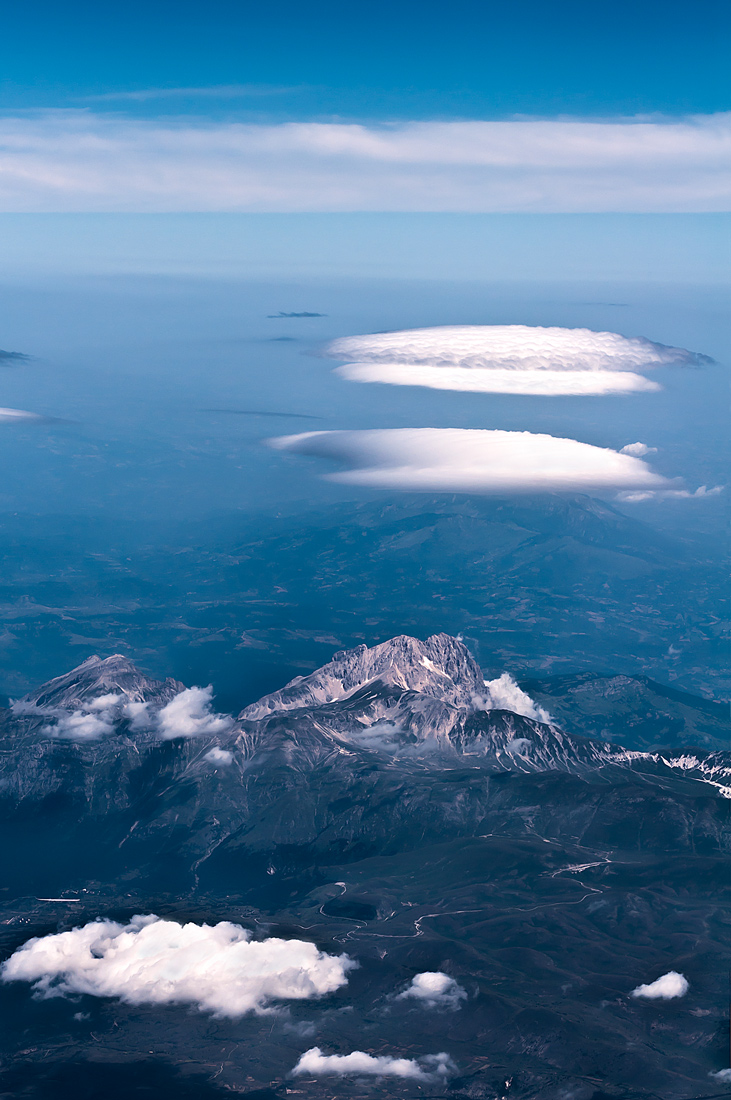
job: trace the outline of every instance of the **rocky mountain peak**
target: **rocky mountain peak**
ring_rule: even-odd
[[[243,710],[239,717],[246,720],[258,720],[272,714],[305,707],[316,707],[344,699],[375,680],[406,691],[415,691],[458,707],[471,705],[474,696],[485,691],[482,671],[463,643],[450,635],[439,633],[423,641],[406,635],[401,635],[371,647],[363,645],[336,653],[328,664],[307,676],[294,678],[284,688],[261,699]]]
[[[25,697],[21,702],[40,708],[74,708],[106,695],[123,695],[133,702],[143,702],[152,701],[164,703],[184,689],[185,685],[171,678],[161,681],[150,678],[143,673],[127,658],[119,653],[106,658],[94,655],[69,672],[53,679]]]

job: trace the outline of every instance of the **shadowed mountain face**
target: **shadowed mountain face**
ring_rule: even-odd
[[[124,1054],[131,1076],[152,1047],[180,1067],[195,1049],[191,1067],[206,1088],[285,1097],[288,1072],[307,1047],[417,1057],[447,1050],[459,1068],[446,1083],[388,1079],[385,1094],[396,1097],[430,1093],[475,1098],[686,1098],[711,1094],[709,1072],[722,1066],[723,978],[714,961],[729,945],[723,911],[731,833],[731,753],[701,750],[644,752],[580,733],[584,719],[594,733],[607,700],[620,696],[624,723],[645,739],[648,699],[660,706],[658,686],[625,678],[524,683],[511,710],[497,700],[465,645],[444,633],[421,640],[404,636],[338,653],[325,666],[246,707],[236,721],[218,721],[207,703],[175,681],[152,681],[121,656],[94,658],[37,690],[5,712],[0,781],[0,840],[6,859],[3,947],[7,954],[30,937],[103,916],[156,912],[200,921],[232,920],[348,953],[361,963],[344,988],[321,1003],[293,1006],[279,1016],[221,1021],[176,1006],[130,1008],[111,1000],[83,997],[79,1022],[64,999],[38,1003],[19,985],[0,987],[0,998],[14,1019],[6,1040],[7,1093],[40,1097],[43,1081],[62,1081],[28,1047],[49,1048],[51,1062],[84,1057],[91,1030],[105,1062]],[[467,1000],[453,1012],[392,999],[415,973],[446,971],[467,991]],[[384,1095],[384,1083],[298,1077],[300,1094],[317,1098]],[[644,1003],[628,996],[633,988],[669,970],[682,971],[691,991],[680,1001]],[[661,705],[687,726],[694,714],[721,723],[698,699],[668,692]],[[544,702],[554,719],[538,721],[535,703]]]

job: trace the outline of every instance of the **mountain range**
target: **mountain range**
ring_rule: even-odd
[[[147,677],[124,656],[94,657],[13,703],[1,713],[0,831],[8,884],[0,910],[4,958],[35,936],[101,919],[127,920],[137,912],[210,923],[232,919],[253,932],[315,942],[323,951],[346,951],[359,964],[346,986],[317,1004],[291,1004],[274,1015],[216,1021],[178,1005],[155,1009],[85,996],[78,1021],[63,998],[40,1002],[18,984],[0,987],[12,1009],[0,1079],[0,1096],[81,1096],[142,1088],[154,1050],[159,1096],[240,1094],[253,1097],[335,1096],[331,1077],[288,1076],[306,1047],[423,1059],[444,1051],[453,1070],[440,1079],[338,1077],[337,1097],[435,1094],[489,1100],[598,1100],[610,1097],[679,1100],[721,1094],[711,1073],[724,1066],[724,974],[716,961],[728,950],[728,870],[731,752],[724,751],[721,707],[641,678],[581,676],[516,682],[506,675],[489,679],[460,639],[438,633],[422,641],[405,635],[339,652],[325,665],[246,706],[236,718],[215,712],[209,690]],[[465,994],[449,1011],[393,998],[415,974],[447,973]],[[682,972],[691,985],[687,997],[663,1003],[632,998],[632,990],[668,971]]]

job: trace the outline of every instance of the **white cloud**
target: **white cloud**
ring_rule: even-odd
[[[642,337],[627,337],[611,332],[596,332],[592,330],[516,325],[456,325],[344,337],[331,342],[325,350],[330,357],[386,364],[416,364],[442,368],[454,366],[470,369],[488,369],[550,371],[629,371],[676,363],[695,363],[706,358],[687,350],[658,344]]]
[[[725,1068],[719,1071],[709,1073],[710,1077],[720,1082],[720,1083],[731,1084],[731,1068]]]
[[[28,411],[4,407],[0,407],[0,423],[5,422],[10,423],[19,422],[25,420],[30,420],[43,419],[39,415]]]
[[[484,697],[475,698],[475,704],[478,709],[485,710],[495,709],[504,710],[544,723],[548,723],[552,721],[550,714],[544,708],[537,706],[527,693],[521,689],[509,673],[504,672],[500,677],[490,681],[485,681],[486,691]]]
[[[437,1007],[453,1010],[460,1008],[463,1000],[467,999],[467,993],[453,978],[442,972],[422,972],[414,977],[408,987],[395,998],[399,1000],[414,1000],[428,1008]]]
[[[204,755],[203,759],[211,763],[216,766],[228,766],[234,761],[233,753],[227,750],[221,749],[220,747],[214,746]]]
[[[164,739],[213,735],[226,732],[232,728],[233,721],[230,716],[215,713],[211,708],[212,687],[195,687],[182,691],[163,707],[151,702],[131,701],[126,693],[109,693],[82,702],[77,708],[39,707],[21,700],[11,703],[14,714],[50,719],[41,729],[45,735],[81,741],[97,739],[112,734],[118,724],[126,720],[131,731],[154,730]],[[227,755],[224,750],[213,749],[210,751]],[[223,756],[216,757],[217,763],[224,763]]]
[[[425,1082],[443,1079],[455,1071],[455,1066],[446,1052],[417,1059],[397,1058],[389,1056],[374,1056],[357,1050],[347,1055],[324,1055],[319,1047],[313,1047],[302,1055],[292,1071],[293,1076],[307,1075],[318,1076],[324,1075],[345,1076],[351,1075],[388,1076],[413,1079]]]
[[[447,326],[346,337],[330,342],[324,353],[333,358],[358,360],[337,368],[335,372],[350,381],[408,385],[458,391],[548,395],[597,395],[657,391],[662,387],[636,373],[637,369],[676,363],[694,363],[707,359],[685,349],[668,347],[640,337],[625,337],[615,333],[576,329],[515,325]]]
[[[347,463],[352,469],[327,475],[330,480],[375,488],[438,492],[525,493],[551,491],[582,491],[660,489],[673,484],[655,473],[640,459],[573,440],[532,433],[468,429],[419,428],[311,432],[269,440],[272,447]]]
[[[641,442],[636,442],[634,443],[628,444],[621,448],[620,453],[632,455],[636,457],[644,457],[650,454],[657,453],[657,448],[647,446],[647,445]]]
[[[577,120],[573,119],[445,122],[405,122],[376,126],[342,123],[297,122],[262,125],[179,118],[169,121],[137,119],[79,109],[6,117],[0,121],[1,178],[0,207],[6,211],[258,211],[697,212],[728,211],[731,191],[731,114],[668,119]],[[158,96],[162,90],[150,89],[133,95]]]
[[[617,494],[616,499],[624,503],[639,503],[652,500],[659,501],[675,499],[702,499],[719,495],[724,490],[725,486],[719,485],[709,489],[704,485],[693,491],[685,489],[671,489],[632,491],[623,491]]]
[[[635,998],[658,999],[670,1000],[684,996],[689,988],[689,983],[683,975],[675,971],[670,971],[660,977],[650,984],[643,984],[632,990],[631,996]]]
[[[581,371],[515,370],[450,367],[435,367],[411,364],[369,363],[352,363],[334,369],[334,373],[349,381],[414,386],[462,392],[498,393],[555,396],[583,396],[655,392],[662,388],[656,383],[629,371]]]
[[[217,714],[211,709],[212,688],[209,684],[206,688],[196,687],[186,689],[173,698],[158,714],[158,727],[164,740],[180,737],[194,737],[225,732],[231,728],[232,722],[230,716]]]
[[[58,712],[58,717],[55,724],[47,724],[42,727],[42,732],[47,735],[64,739],[82,741],[95,740],[112,734],[114,730],[113,717],[106,712],[98,715],[88,711],[74,710],[70,712]]]
[[[33,983],[34,992],[44,998],[75,994],[116,998],[128,1004],[191,1004],[220,1017],[266,1012],[273,1001],[311,999],[330,993],[347,984],[347,972],[358,965],[346,955],[334,956],[325,954],[306,941],[276,939],[252,941],[250,932],[232,923],[222,922],[214,926],[178,923],[151,915],[134,917],[127,925],[103,919],[66,932],[29,940],[4,963],[0,972],[3,982],[22,981]]]

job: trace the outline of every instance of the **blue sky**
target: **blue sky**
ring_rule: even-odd
[[[205,3],[127,0],[110,2],[29,0],[5,7],[0,55],[0,105],[6,108],[75,106],[77,97],[160,89],[229,87],[223,96],[152,98],[135,102],[136,112],[150,115],[182,109],[270,118],[339,117],[364,119],[501,118],[515,114],[628,115],[639,113],[709,113],[729,108],[728,53],[729,6],[721,0],[612,0],[514,0],[510,2],[377,0],[259,3],[210,0]],[[231,85],[249,86],[247,93],[231,94]],[[104,110],[125,106],[107,100]]]
[[[727,62],[730,8],[719,0],[580,2],[370,2],[261,5],[245,2],[43,2],[7,6],[0,43],[0,269],[271,275],[355,273],[393,275],[482,278],[679,278],[712,282],[724,277],[724,217],[731,207],[731,108]],[[176,215],[164,225],[144,218]]]

